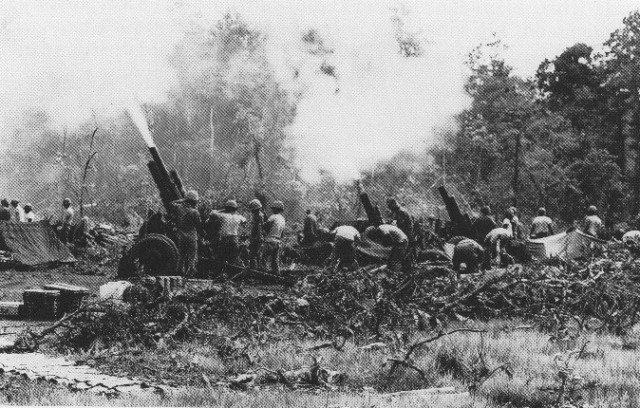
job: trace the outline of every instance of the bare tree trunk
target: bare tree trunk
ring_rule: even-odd
[[[263,168],[261,160],[261,154],[262,147],[261,142],[259,142],[254,136],[254,157],[256,162],[258,173],[258,177],[262,188],[264,185],[264,177]]]
[[[96,126],[91,136],[90,144],[89,149],[89,156],[85,163],[85,164],[81,180],[80,193],[79,201],[80,213],[80,218],[82,218],[84,214],[83,208],[84,192],[86,188],[86,179],[88,170],[90,163],[93,158],[98,152],[92,152],[94,143],[95,135],[98,129]]]
[[[513,191],[514,195],[513,201],[513,205],[517,207],[518,206],[519,184],[519,171],[520,161],[521,139],[521,133],[519,130],[516,137],[516,142],[514,164]]]

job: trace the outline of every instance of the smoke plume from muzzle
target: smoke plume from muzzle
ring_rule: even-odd
[[[151,134],[146,117],[140,105],[137,101],[133,100],[127,105],[126,110],[129,116],[143,138],[146,145],[150,148],[155,147],[155,143]]]

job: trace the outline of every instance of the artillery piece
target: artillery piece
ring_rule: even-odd
[[[118,268],[118,277],[126,279],[140,275],[160,276],[165,275],[176,275],[180,256],[175,237],[175,209],[171,202],[184,198],[185,192],[180,178],[175,170],[168,171],[156,147],[152,145],[149,149],[152,159],[148,163],[148,167],[154,182],[159,190],[159,194],[167,215],[167,223],[163,226],[162,231],[156,231],[149,233],[141,233],[130,248],[125,249]],[[145,231],[144,227],[140,231]]]

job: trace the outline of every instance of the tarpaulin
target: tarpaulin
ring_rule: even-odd
[[[54,231],[52,226],[46,221],[29,223],[22,223],[0,222],[0,246],[2,249],[10,252],[13,260],[24,265],[31,266],[56,262],[76,262],[74,258],[67,247],[59,240]]]
[[[538,239],[529,239],[526,243],[527,249],[530,255],[535,258],[540,259],[555,257],[565,260],[569,260],[584,256],[589,248],[593,245],[599,245],[607,242],[577,230],[569,232],[565,232],[547,237]]]

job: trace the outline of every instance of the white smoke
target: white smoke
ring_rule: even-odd
[[[134,99],[132,99],[126,108],[127,113],[143,138],[146,145],[150,148],[155,147],[155,143],[152,136],[149,128],[147,119],[138,101]]]
[[[514,52],[506,57],[527,76],[544,57],[552,58],[577,40],[596,45],[606,39],[631,9],[630,3],[568,0],[560,6],[554,1],[408,1],[406,7],[394,0],[315,1],[311,0],[264,2],[229,1],[73,0],[5,0],[0,3],[0,143],[12,134],[27,109],[43,109],[57,125],[70,129],[95,115],[99,119],[124,112],[134,94],[143,103],[162,101],[177,81],[167,59],[183,36],[194,24],[209,28],[227,12],[237,12],[252,25],[266,34],[269,58],[284,86],[302,94],[295,122],[288,130],[306,179],[315,179],[319,169],[329,170],[342,180],[353,178],[377,160],[387,158],[404,149],[422,149],[436,141],[432,129],[450,124],[450,117],[468,103],[463,91],[465,54],[496,30]],[[423,56],[404,59],[399,53],[393,9],[398,9],[405,28],[423,45]],[[332,54],[312,55],[301,41],[303,33],[314,28]],[[334,67],[334,77],[319,67]]]
[[[175,84],[174,75],[167,61],[167,57],[182,34],[172,19],[170,7],[151,1],[21,1],[3,1],[0,5],[0,123],[0,141],[5,139],[11,128],[17,126],[23,112],[29,110],[46,110],[55,127],[71,129],[94,116],[98,119],[123,113],[133,94],[145,102],[163,101],[167,90]]]

